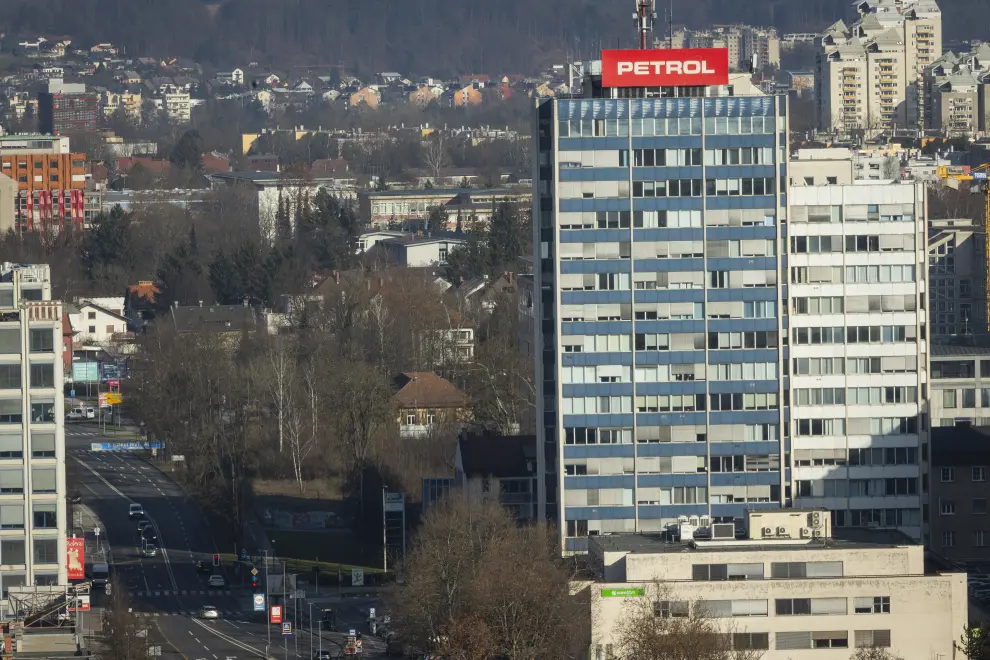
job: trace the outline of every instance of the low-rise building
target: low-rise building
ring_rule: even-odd
[[[441,265],[445,264],[450,250],[466,244],[465,239],[423,237],[414,234],[406,236],[386,239],[378,242],[370,253],[381,253],[387,261],[406,267],[420,267]]]
[[[530,521],[535,519],[537,511],[536,440],[534,435],[500,436],[462,432],[457,445],[454,463],[455,476],[454,483],[460,490],[456,495],[465,497],[470,501],[496,501],[511,511],[519,521]]]
[[[719,628],[731,635],[732,647],[760,652],[763,660],[811,660],[824,657],[846,658],[857,648],[882,648],[905,660],[957,657],[955,645],[968,621],[966,574],[926,571],[923,546],[894,530],[844,529],[831,533],[829,511],[792,509],[747,511],[747,534],[738,540],[734,524],[710,525],[704,539],[683,533],[692,527],[686,519],[678,533],[661,536],[633,535],[606,535],[589,537],[589,558],[598,580],[573,584],[573,590],[587,589],[589,600],[588,623],[591,630],[590,658],[608,658],[623,645],[622,631],[626,617],[646,606],[658,617],[699,616],[717,618]]]
[[[245,298],[243,305],[182,305],[175,303],[170,310],[172,323],[175,331],[180,333],[191,332],[224,334],[232,336],[254,331],[259,328],[259,320],[254,309]]]
[[[75,304],[64,304],[74,331],[74,340],[77,345],[89,345],[106,346],[127,333],[127,320],[123,313],[123,299],[118,297],[119,302],[113,310],[99,304],[98,300],[80,300]]]
[[[515,203],[529,207],[532,199],[531,187],[489,189],[483,188],[428,188],[409,190],[367,191],[358,193],[359,211],[362,221],[373,227],[384,228],[392,224],[408,224],[418,222],[424,224],[431,209],[439,208],[447,218],[448,229],[454,229],[459,218],[465,230],[470,229],[470,224],[478,219],[479,214],[487,221],[494,209],[502,202]]]
[[[409,372],[398,375],[395,380],[396,392],[393,397],[392,402],[398,413],[397,421],[400,435],[404,437],[425,437],[434,429],[446,425],[459,427],[470,418],[467,395],[448,381],[431,372]]]
[[[170,88],[163,94],[162,103],[162,107],[170,122],[178,124],[185,124],[190,122],[191,118],[191,98],[189,92],[176,88]]]
[[[932,427],[979,426],[990,426],[990,345],[956,345],[933,343],[931,347],[929,375],[930,417]]]

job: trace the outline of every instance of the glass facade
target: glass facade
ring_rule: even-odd
[[[545,100],[535,110],[534,241],[537,335],[536,377],[540,385],[541,511],[560,528],[564,551],[584,552],[589,534],[662,531],[681,516],[710,516],[713,521],[742,518],[745,508],[777,507],[789,503],[782,376],[785,294],[780,282],[786,171],[786,98],[752,97]]]

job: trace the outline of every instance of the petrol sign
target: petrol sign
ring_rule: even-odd
[[[707,49],[602,50],[602,86],[607,87],[659,87],[723,85],[728,83],[728,49]]]
[[[282,605],[272,605],[270,608],[270,624],[282,624]]]

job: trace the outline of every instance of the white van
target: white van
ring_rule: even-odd
[[[96,416],[96,410],[91,407],[75,407],[66,415],[67,419],[71,420],[94,419]]]

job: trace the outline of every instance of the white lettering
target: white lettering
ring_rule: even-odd
[[[635,62],[621,61],[617,63],[617,75],[631,74],[635,76],[660,75],[688,75],[715,74],[716,70],[706,61],[677,61],[673,60],[669,61],[659,60],[661,61],[639,61]]]

